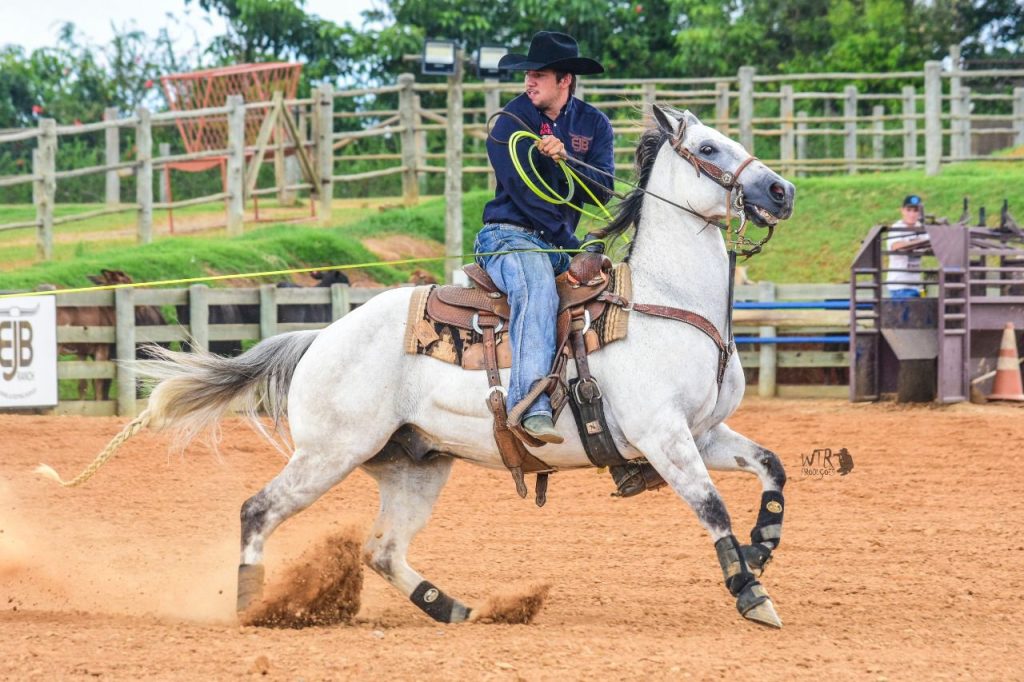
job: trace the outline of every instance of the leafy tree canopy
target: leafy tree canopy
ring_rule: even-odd
[[[159,102],[154,83],[161,74],[232,63],[295,59],[305,64],[300,92],[307,93],[311,81],[351,84],[390,82],[401,72],[417,70],[402,57],[420,52],[425,37],[456,39],[470,52],[485,44],[502,44],[524,52],[534,32],[542,29],[567,31],[578,39],[583,53],[603,62],[610,77],[676,77],[733,75],[741,64],[753,65],[762,73],[821,71],[879,71],[920,69],[924,60],[945,57],[951,44],[961,44],[964,58],[1019,57],[1024,51],[1024,3],[1019,0],[671,0],[563,0],[558,4],[536,0],[379,0],[377,8],[364,13],[364,28],[336,24],[306,11],[305,0],[182,0],[183,4],[223,17],[228,29],[209,44],[178,54],[164,29],[154,39],[130,26],[117,28],[113,42],[101,46],[85,44],[71,24],[63,27],[57,46],[27,52],[18,46],[0,47],[0,127],[31,125],[40,114],[66,122],[98,119],[104,106],[116,106],[127,113],[144,101]]]

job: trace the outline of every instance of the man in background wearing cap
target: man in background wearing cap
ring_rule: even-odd
[[[923,203],[920,196],[912,194],[905,197],[901,209],[902,219],[893,223],[884,244],[885,250],[890,252],[888,269],[885,280],[887,294],[892,298],[920,298],[923,279],[920,271],[921,263],[921,256],[915,254],[899,253],[916,247],[928,241],[926,236],[916,238],[907,230],[920,227],[923,214]],[[918,270],[911,273],[905,270]]]
[[[498,64],[502,68],[524,72],[525,91],[502,110],[520,119],[522,123],[509,116],[498,116],[486,146],[496,177],[496,194],[484,209],[483,226],[476,239],[475,253],[511,252],[499,255],[477,255],[477,262],[508,297],[510,308],[509,336],[512,349],[512,367],[506,403],[509,412],[526,397],[535,384],[546,377],[553,364],[558,300],[554,278],[568,268],[571,256],[556,249],[579,249],[580,243],[574,234],[581,215],[569,206],[550,203],[535,194],[517,173],[509,154],[514,152],[534,183],[542,187],[530,163],[532,140],[525,139],[510,149],[507,140],[515,131],[525,128],[541,137],[533,155],[537,176],[563,198],[570,187],[557,161],[572,157],[613,175],[614,171],[612,127],[606,115],[574,97],[577,74],[597,74],[605,71],[597,61],[579,56],[577,41],[564,33],[542,31],[534,35],[527,55],[506,54]],[[553,425],[551,404],[543,392],[522,413],[521,426],[526,432],[545,443],[560,443],[564,440]],[[590,169],[569,165],[602,202],[609,198],[613,179]],[[578,206],[590,197],[578,186],[570,201]]]

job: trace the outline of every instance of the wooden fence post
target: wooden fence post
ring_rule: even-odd
[[[417,174],[415,94],[414,90],[415,78],[412,73],[403,73],[398,76],[398,85],[402,88],[399,92],[399,110],[400,124],[403,128],[401,135],[401,149],[402,163],[406,170],[402,174],[402,187],[404,203],[408,206],[415,205],[419,199],[419,188]]]
[[[950,156],[957,159],[962,155],[964,130],[962,117],[963,113],[960,89],[962,81],[960,77],[954,73],[950,78]],[[960,69],[960,45],[952,45],[948,47],[951,64],[951,69],[955,72]]]
[[[329,84],[322,84],[318,89],[316,97],[317,135],[316,145],[317,155],[317,166],[320,185],[316,190],[319,198],[319,219],[321,223],[329,223],[331,219],[333,192],[334,158],[333,141],[334,119],[334,102],[333,87]]]
[[[34,199],[36,207],[37,228],[36,241],[38,258],[49,261],[53,256],[54,209],[55,205],[56,181],[55,174],[57,146],[56,120],[47,118],[39,121],[40,134],[36,149],[33,154],[33,173],[37,179],[34,183]]]
[[[105,129],[105,164],[110,165],[120,163],[120,127],[112,126]],[[121,203],[120,190],[120,178],[116,170],[108,170],[105,174],[105,203],[107,207],[113,207]],[[109,107],[104,110],[103,120],[108,121],[115,121],[118,117],[118,109],[114,107]]]
[[[781,96],[780,103],[781,134],[780,141],[780,155],[781,165],[784,173],[792,174],[795,169],[793,164],[794,154],[794,93],[792,84],[781,85],[780,92]]]
[[[728,127],[730,115],[730,83],[719,81],[715,85],[715,112],[716,126],[723,134],[728,135]]]
[[[284,155],[284,186],[286,187],[298,184],[304,182],[300,165],[296,154]],[[297,190],[289,189],[284,189],[279,195],[279,200],[283,206],[297,206],[299,199]],[[306,138],[305,126],[301,124],[297,126],[299,132],[300,140],[296,142],[296,146],[301,145],[305,142]]]
[[[857,171],[856,161],[857,157],[857,104],[858,92],[856,86],[850,86],[844,87],[844,106],[843,110],[844,124],[844,159],[846,163],[847,172],[854,175]]]
[[[1015,131],[1015,145],[1019,145],[1024,144],[1024,87],[1015,87],[1013,91],[1013,128]]]
[[[275,184],[277,188],[277,198],[279,206],[293,206],[296,201],[295,191],[285,189],[288,185],[292,184],[289,161],[294,155],[290,156],[286,155],[286,142],[288,135],[282,118],[279,118],[274,130],[275,150],[274,158]],[[282,114],[290,115],[289,106],[282,103]],[[293,141],[297,146],[301,141]]]
[[[657,94],[656,85],[653,83],[642,83],[642,103],[643,119],[642,124],[645,128],[650,125],[653,118],[653,106],[656,102]]]
[[[336,320],[346,315],[350,310],[350,288],[348,284],[336,283],[331,285],[331,312],[332,320]]]
[[[134,296],[134,288],[115,289],[116,358],[121,362],[117,362],[116,379],[118,391],[117,402],[117,415],[134,417],[136,413],[136,376],[130,362],[135,360],[135,344],[136,338]]]
[[[136,130],[137,165],[136,170],[136,200],[139,206],[137,220],[137,241],[142,244],[152,243],[153,215],[153,179],[151,114],[147,108],[140,107],[137,112],[139,120]]]
[[[872,147],[873,157],[877,162],[884,158],[884,131],[885,127],[883,117],[885,113],[885,109],[883,105],[874,105],[872,109],[872,114],[873,120],[872,125],[874,134],[872,141]]]
[[[916,165],[917,149],[917,123],[915,118],[917,114],[916,97],[916,88],[912,85],[907,85],[902,87],[903,113],[903,145],[904,167],[912,168]]]
[[[959,88],[959,99],[960,119],[959,124],[960,138],[960,147],[959,154],[960,158],[969,158],[972,154],[972,137],[970,116],[971,112],[971,88],[963,86]]]
[[[777,375],[777,344],[760,344],[758,376],[758,395],[762,397],[775,397],[776,393]],[[776,301],[776,284],[768,281],[763,281],[758,284],[759,301]],[[773,326],[760,326],[759,331],[759,337],[774,337],[777,333],[777,328]]]
[[[753,154],[755,144],[753,126],[754,104],[754,82],[755,68],[751,66],[741,66],[738,71],[739,83],[739,140],[749,153]]]
[[[485,104],[485,114],[487,121],[500,109],[500,100],[499,79],[485,79],[484,82],[487,88],[484,92]],[[492,167],[488,175],[488,188],[492,193],[496,188],[496,178]]]
[[[445,200],[446,204],[445,219],[445,255],[449,257],[444,261],[444,274],[446,283],[452,283],[452,272],[461,266],[460,256],[463,251],[462,173],[463,157],[463,88],[464,50],[456,50],[455,73],[448,78],[447,124],[446,137]]]
[[[808,123],[807,125],[808,112],[804,111],[799,111],[796,116],[797,120],[796,129],[796,157],[797,161],[801,161],[807,158],[807,135]],[[806,171],[801,169],[797,174],[805,177]]]
[[[422,113],[422,99],[420,95],[416,93],[415,98],[415,112],[416,132],[415,139],[416,165],[417,169],[422,169],[427,163],[427,131],[422,129],[423,120]],[[421,196],[428,193],[428,173],[420,171],[417,174]]]
[[[205,284],[194,284],[189,287],[189,298],[188,302],[190,315],[189,333],[195,346],[209,350],[209,321],[208,288]]]
[[[170,167],[166,164],[161,165],[158,193],[160,203],[167,204],[170,200],[170,182],[171,174]],[[169,143],[160,143],[158,147],[158,155],[161,157],[169,156],[171,152]]]
[[[943,143],[943,136],[941,116],[942,110],[942,95],[941,62],[933,60],[925,61],[925,167],[926,175],[935,175],[940,172]]]
[[[260,335],[260,340],[269,338],[277,334],[277,288],[275,284],[261,284],[259,290],[260,311],[259,315]]]
[[[244,227],[245,181],[245,115],[244,100],[241,95],[229,95],[227,99],[228,112],[227,117],[228,132],[227,151],[226,191],[228,195],[227,202],[227,234],[233,237],[242,235]]]

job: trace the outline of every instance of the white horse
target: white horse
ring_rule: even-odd
[[[242,407],[255,422],[259,408],[269,410],[276,423],[286,415],[294,452],[284,470],[242,506],[238,607],[241,613],[261,597],[264,542],[281,523],[303,510],[360,466],[377,481],[380,491],[380,512],[363,550],[366,563],[438,622],[458,622],[473,618],[473,610],[442,592],[407,563],[408,545],[425,524],[456,458],[492,468],[504,468],[492,434],[492,416],[484,402],[489,389],[482,374],[402,350],[412,289],[404,288],[385,292],[322,331],[287,333],[265,340],[239,358],[160,351],[162,360],[149,364],[150,373],[161,380],[152,393],[148,409],[127,427],[83,475],[88,476],[126,439],[142,427],[178,429],[188,438],[213,425],[231,408]],[[688,324],[633,312],[626,338],[590,355],[590,366],[604,393],[608,423],[620,452],[628,459],[645,458],[697,516],[714,543],[727,586],[745,618],[776,627],[782,625],[767,594],[756,578],[780,541],[785,473],[776,455],[727,427],[723,421],[740,405],[745,381],[737,354],[730,355],[722,381],[718,382],[719,351],[706,334]],[[629,260],[635,301],[687,309],[705,316],[724,335],[728,329],[729,264],[723,236],[705,221],[727,216],[729,199],[741,188],[746,214],[761,227],[792,215],[794,186],[748,155],[744,149],[687,112],[655,108],[658,127],[645,133],[637,152],[639,185],[658,197],[636,191],[626,199],[610,232],[637,226]],[[750,545],[741,545],[733,534],[728,513],[708,474],[708,469],[745,471],[758,476],[763,486],[761,509]],[[558,424],[565,443],[546,446],[537,454],[555,469],[591,467],[572,419],[563,417]],[[433,456],[417,460],[384,447],[402,425],[413,425],[427,437]]]

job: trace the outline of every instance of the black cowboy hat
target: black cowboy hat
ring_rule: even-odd
[[[534,35],[527,55],[514,54],[510,53],[503,56],[498,63],[499,68],[518,71],[551,69],[583,75],[604,73],[604,67],[595,60],[579,56],[578,42],[571,36],[558,32],[540,31]]]

